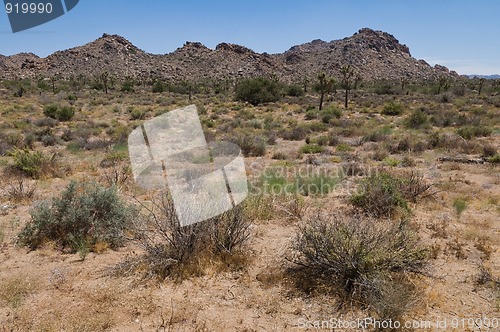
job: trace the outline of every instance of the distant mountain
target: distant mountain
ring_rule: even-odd
[[[470,78],[477,78],[494,79],[500,79],[500,75],[466,75]]]
[[[438,65],[433,67],[423,60],[413,58],[408,47],[399,43],[395,37],[387,33],[364,28],[350,37],[329,42],[318,40],[295,46],[281,54],[257,53],[243,46],[225,43],[221,43],[213,50],[197,42],[187,42],[172,53],[161,55],[150,54],[138,48],[122,36],[105,34],[100,38],[85,45],[54,53],[45,58],[40,58],[28,52],[7,57],[0,56],[0,78],[31,77],[50,77],[57,75],[63,77],[96,76],[106,71],[118,78],[129,76],[145,79],[155,78],[169,80],[231,79],[236,77],[275,76],[287,81],[298,81],[306,77],[314,77],[322,71],[334,76],[339,76],[340,65],[351,64],[364,81],[383,79],[397,80],[406,79],[434,79],[442,75],[459,76],[454,72],[450,72],[446,67]]]

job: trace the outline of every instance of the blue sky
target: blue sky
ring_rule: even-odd
[[[21,52],[32,52],[40,56],[46,56],[56,51],[84,44],[100,37],[103,32],[122,35],[143,50],[158,54],[168,53],[183,45],[185,41],[198,41],[213,49],[221,41],[244,45],[258,52],[276,53],[285,51],[292,46],[319,38],[328,41],[350,36],[361,28],[367,27],[391,33],[403,43],[409,45],[413,57],[426,59],[430,64],[440,63],[462,74],[500,74],[500,1],[494,0],[472,1],[454,0],[413,0],[353,0],[349,1],[325,0],[230,0],[144,0],[80,0],[79,5],[62,17],[41,26],[13,35],[5,11],[0,11],[0,54],[9,55]]]

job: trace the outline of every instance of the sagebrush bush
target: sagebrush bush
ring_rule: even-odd
[[[124,232],[131,224],[133,219],[136,215],[136,210],[122,202],[114,188],[105,188],[97,184],[85,183],[79,183],[72,181],[58,198],[53,198],[51,202],[38,205],[31,211],[31,220],[20,233],[18,237],[20,244],[34,250],[48,241],[54,241],[62,248],[69,248],[75,251],[92,250],[97,243],[103,243],[113,249],[123,245],[125,241]]]
[[[275,102],[280,99],[282,94],[280,84],[277,82],[263,78],[255,78],[251,79],[246,79],[242,81],[236,86],[235,93],[235,99],[238,101],[244,101],[256,106],[262,103]]]
[[[345,295],[351,296],[356,294],[362,298],[377,289],[380,281],[390,281],[391,273],[412,272],[419,272],[425,265],[427,258],[427,249],[420,244],[416,233],[406,220],[395,221],[382,219],[374,219],[365,215],[344,213],[338,212],[326,215],[319,214],[306,221],[300,226],[292,245],[292,261],[301,266],[312,278],[319,278],[328,283],[335,288],[342,290]]]

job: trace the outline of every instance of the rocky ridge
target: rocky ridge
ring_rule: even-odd
[[[222,43],[211,49],[198,42],[187,42],[172,53],[161,55],[150,54],[140,49],[121,36],[105,34],[100,38],[85,45],[54,53],[45,58],[41,58],[31,53],[23,53],[10,56],[0,56],[0,78],[7,79],[29,77],[74,77],[81,76],[92,77],[107,72],[118,78],[131,77],[142,79],[186,80],[225,79],[240,77],[267,76],[276,76],[286,81],[299,81],[307,77],[312,77],[323,71],[337,77],[342,64],[351,64],[364,81],[387,79],[387,80],[419,80],[434,79],[442,75],[458,76],[445,67],[437,65],[433,67],[424,61],[413,58],[408,47],[402,44],[393,36],[387,33],[364,28],[350,37],[329,42],[318,40],[295,46],[280,54],[257,53],[241,45]]]

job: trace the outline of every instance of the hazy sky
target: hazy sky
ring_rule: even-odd
[[[21,52],[32,52],[40,56],[46,56],[56,51],[81,45],[96,39],[105,33],[122,35],[140,48],[152,53],[168,53],[183,45],[185,41],[199,41],[212,49],[221,41],[244,45],[258,52],[278,53],[284,51],[294,45],[317,39],[329,41],[350,36],[361,28],[367,27],[388,32],[410,47],[412,55],[417,58],[422,58],[432,64],[439,63],[462,74],[500,74],[500,1],[496,0],[432,0],[342,0],[303,0],[178,0],[80,0],[79,5],[66,15],[46,24],[24,32],[12,34],[5,10],[0,11],[0,54],[9,55]]]

